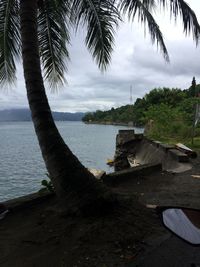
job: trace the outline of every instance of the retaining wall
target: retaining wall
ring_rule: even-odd
[[[176,148],[175,146],[161,143],[161,142],[150,140],[146,138],[141,134],[135,134],[133,130],[120,130],[116,138],[116,143],[115,160],[114,158],[115,166],[115,171],[120,171],[131,167],[130,163],[129,158],[132,158],[136,164],[142,165],[149,164],[161,164],[163,170],[175,172],[179,172],[184,171],[191,169],[192,165],[190,164],[188,155],[187,155]]]

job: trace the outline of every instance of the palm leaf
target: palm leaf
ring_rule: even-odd
[[[65,22],[66,18],[69,13],[68,5],[67,5],[65,0],[43,0],[42,4],[39,6],[38,21],[38,37],[39,41],[40,53],[44,71],[44,77],[49,81],[50,87],[56,89],[60,84],[64,84],[65,80],[64,74],[67,69],[66,63],[66,59],[70,57],[67,49],[67,45],[69,42],[69,31],[67,26]]]
[[[20,29],[19,30],[20,25],[19,18],[19,8],[17,0],[0,0],[0,83],[6,83],[6,82],[10,83],[14,82],[15,78],[16,68],[15,63],[15,59],[19,57],[21,52]]]
[[[119,4],[119,8],[126,14],[127,12],[129,19],[130,19],[134,20],[137,14],[139,20],[144,26],[148,25],[149,33],[151,37],[152,43],[157,43],[157,46],[159,46],[162,53],[167,62],[168,60],[169,62],[169,57],[167,49],[165,45],[162,33],[159,27],[151,13],[152,10],[156,9],[156,4],[155,0],[121,0]]]
[[[169,6],[170,8],[171,18],[173,15],[175,19],[179,16],[181,17],[185,34],[187,35],[192,32],[193,38],[195,41],[197,45],[200,37],[200,26],[198,22],[197,18],[194,12],[187,3],[183,0],[158,0],[163,7],[164,9]]]
[[[117,9],[114,5],[114,0],[74,0],[72,6],[72,22],[78,27],[80,23],[82,23],[87,26],[86,44],[93,57],[96,61],[99,67],[102,71],[105,70],[111,59],[111,54],[113,50],[114,38],[115,26],[116,28],[119,18],[120,20],[119,14]]]

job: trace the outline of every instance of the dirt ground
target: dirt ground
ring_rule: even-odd
[[[199,158],[193,161],[193,169],[181,174],[175,174],[163,172],[159,172],[142,177],[135,177],[129,182],[120,184],[111,189],[118,195],[120,205],[108,215],[97,217],[61,217],[55,210],[50,208],[55,204],[56,199],[53,197],[39,204],[11,212],[4,219],[0,221],[0,266],[3,267],[21,267],[25,266],[46,267],[76,267],[113,267],[134,266],[134,262],[146,252],[147,248],[147,240],[154,240],[154,238],[165,236],[168,232],[163,226],[159,217],[154,209],[146,208],[146,204],[181,206],[198,208],[198,199],[200,191],[200,179],[194,177],[191,175],[200,175]]]

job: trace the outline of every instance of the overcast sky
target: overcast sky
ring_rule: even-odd
[[[105,74],[102,74],[98,69],[84,46],[84,35],[79,33],[77,36],[72,38],[70,50],[71,61],[68,65],[69,70],[66,76],[68,83],[59,93],[53,94],[48,92],[51,108],[55,111],[65,111],[70,112],[104,110],[125,105],[130,103],[130,86],[132,86],[132,94],[133,102],[139,97],[143,97],[145,93],[148,93],[151,89],[161,87],[179,88],[184,89],[189,87],[194,75],[198,84],[200,81],[200,44],[197,48],[191,37],[184,37],[183,30],[179,20],[176,25],[173,21],[170,23],[169,16],[157,13],[156,18],[163,33],[170,57],[170,64],[166,63],[161,53],[157,49],[156,45],[152,45],[148,36],[144,37],[144,31],[142,26],[137,23],[125,23],[121,25],[117,33],[114,52],[112,56],[112,62]],[[10,90],[0,92],[0,109],[17,108],[21,108],[28,107],[21,65],[18,65],[17,85]],[[190,7],[194,9],[200,23],[200,1],[196,0],[187,0]]]

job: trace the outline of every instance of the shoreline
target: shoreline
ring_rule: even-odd
[[[132,122],[124,123],[126,122],[112,122],[108,121],[110,122],[104,121],[100,122],[96,121],[89,122],[83,121],[83,123],[88,124],[93,124],[102,125],[106,125],[121,126],[128,127],[133,128],[131,127],[140,128],[144,128],[144,126],[133,125],[135,124]]]

